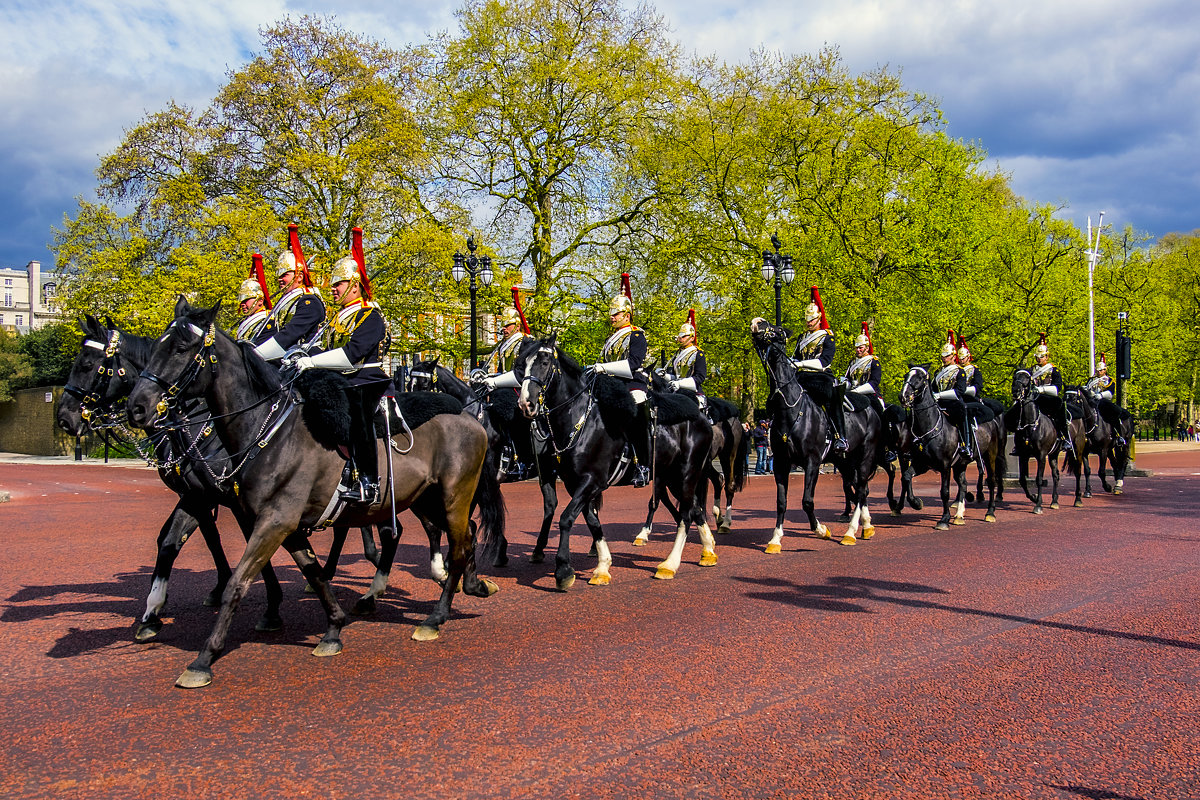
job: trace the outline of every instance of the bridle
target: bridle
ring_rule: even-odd
[[[771,396],[779,394],[784,406],[790,409],[796,408],[803,400],[807,393],[798,380],[798,371],[792,364],[785,351],[775,335],[775,328],[770,328],[771,335],[766,344],[765,350],[769,352],[774,351],[779,355],[779,369],[786,372],[782,377],[762,349],[755,347],[756,351],[764,368],[774,385]],[[794,383],[800,393],[792,403],[788,401],[782,387]]]
[[[167,328],[167,332],[158,341],[163,342],[171,333],[171,329],[179,325],[186,325],[196,336],[203,337],[202,345],[193,357],[192,361],[174,381],[170,382],[147,369],[143,369],[139,376],[153,382],[164,391],[164,395],[155,408],[161,417],[177,406],[179,394],[196,380],[206,365],[211,364],[214,374],[219,363],[215,352],[216,330],[215,322],[210,324],[207,330],[193,323],[176,318]]]
[[[538,389],[537,410],[533,418],[539,433],[545,431],[544,439],[549,441],[555,455],[558,456],[573,448],[596,402],[594,393],[590,392],[590,383],[585,379],[581,390],[552,408],[545,403],[545,394],[555,383],[563,372],[555,347],[543,343],[529,358],[535,358],[540,355],[548,355],[552,367],[544,379],[530,373],[527,367],[523,380],[536,385]],[[571,404],[584,393],[588,394],[587,405],[578,422],[574,424],[565,444],[560,448],[555,441],[554,432],[551,422],[551,414]]]
[[[82,419],[90,425],[93,416],[99,414],[114,418],[119,412],[103,402],[108,393],[110,385],[115,377],[125,379],[126,371],[120,362],[121,332],[115,329],[110,331],[107,344],[92,339],[84,338],[83,347],[104,350],[104,357],[97,368],[93,385],[89,390],[67,383],[64,387],[64,392],[80,401],[80,412]]]
[[[923,411],[937,407],[937,402],[928,391],[929,385],[929,378],[928,371],[922,366],[912,366],[906,376],[900,395],[901,405],[914,413],[913,418],[914,424],[916,420],[915,412]],[[914,428],[912,433],[913,445],[920,446],[924,440],[932,436],[941,430],[944,415],[939,410],[935,415],[935,423],[927,432],[917,435]],[[921,390],[914,388],[910,382],[918,374],[923,380]],[[923,397],[928,393],[929,401],[921,405],[917,405],[918,394]],[[905,390],[909,390],[909,396],[906,400]]]

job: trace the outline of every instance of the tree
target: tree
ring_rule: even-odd
[[[80,346],[81,336],[72,324],[60,323],[31,331],[18,338],[18,345],[21,353],[25,355],[31,365],[32,374],[22,386],[35,387],[61,385],[66,383],[73,363]]]
[[[18,337],[4,329],[0,327],[0,402],[7,402],[13,399],[12,392],[22,386],[33,374],[33,368],[27,356],[20,352]]]

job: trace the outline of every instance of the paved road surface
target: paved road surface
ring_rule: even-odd
[[[198,540],[184,548],[171,589],[169,624],[156,644],[134,645],[131,622],[143,607],[155,534],[174,501],[150,470],[0,463],[0,486],[14,496],[1,507],[0,796],[7,798],[889,798],[1084,798],[1186,800],[1200,797],[1200,548],[1197,450],[1143,451],[1140,463],[1156,476],[1128,481],[1126,494],[1034,517],[1012,491],[993,526],[971,507],[968,526],[938,534],[928,512],[895,520],[880,512],[877,538],[851,549],[800,535],[800,513],[792,512],[782,555],[763,554],[773,521],[773,482],[757,477],[738,502],[735,532],[718,540],[720,563],[709,570],[696,566],[700,546],[690,544],[677,580],[662,583],[649,577],[671,546],[664,521],[647,549],[630,546],[644,508],[645,491],[613,489],[602,513],[616,554],[611,587],[554,592],[550,566],[527,563],[539,509],[535,486],[506,486],[515,558],[507,570],[484,569],[503,589],[490,599],[460,598],[438,642],[416,643],[408,638],[435,598],[419,528],[409,528],[387,598],[376,616],[346,628],[344,654],[327,660],[308,655],[324,627],[319,605],[283,556],[286,630],[276,635],[252,631],[264,599],[259,583],[238,616],[212,686],[195,692],[171,686],[208,633],[214,613],[198,604],[212,582],[211,563]],[[353,546],[337,591],[346,605],[369,583],[370,571]],[[824,519],[836,512],[836,491],[827,477],[817,501]],[[236,558],[240,540],[223,512],[226,551]],[[587,578],[586,537],[575,537],[575,565]]]

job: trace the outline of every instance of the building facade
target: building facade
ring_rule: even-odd
[[[62,320],[55,303],[57,286],[53,275],[43,275],[40,262],[35,260],[27,263],[24,269],[0,268],[0,326],[8,331],[23,334]]]

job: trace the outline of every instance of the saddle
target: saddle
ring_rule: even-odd
[[[853,392],[848,392],[844,395],[843,406],[847,411],[858,412],[865,410],[873,406],[871,395]]]
[[[966,408],[967,417],[970,422],[977,425],[987,423],[993,421],[997,416],[993,409],[981,402],[970,402],[965,404]]]

